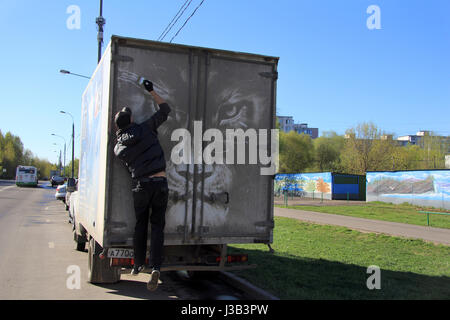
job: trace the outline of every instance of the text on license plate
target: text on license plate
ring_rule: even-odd
[[[108,258],[133,258],[134,256],[134,250],[132,249],[126,249],[114,248],[110,248],[108,251]]]

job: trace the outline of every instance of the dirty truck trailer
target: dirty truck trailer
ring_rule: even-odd
[[[202,132],[214,127],[225,135],[226,129],[267,129],[269,136],[275,127],[275,108],[278,58],[266,56],[172,44],[113,36],[82,97],[81,151],[79,173],[78,198],[74,221],[74,238],[78,250],[83,250],[88,243],[89,281],[93,283],[118,282],[122,272],[131,267],[133,252],[132,248],[135,219],[130,176],[124,165],[114,156],[113,149],[116,142],[114,114],[125,105],[132,110],[134,121],[139,123],[149,118],[157,109],[150,95],[138,84],[141,76],[153,81],[155,89],[169,104],[172,110],[167,121],[158,129],[158,135],[166,156],[169,199],[166,217],[163,271],[173,270],[206,271],[228,270],[246,265],[229,263],[246,261],[244,255],[227,255],[227,243],[273,243],[273,175],[261,175],[261,168],[269,166],[258,164],[209,164],[192,162],[176,164],[171,161],[172,149],[182,140],[172,141],[171,134],[177,129],[187,129],[192,135],[192,143],[195,137],[194,127],[200,124]],[[205,148],[208,144],[204,141],[200,148]],[[248,148],[245,156],[248,161]]]

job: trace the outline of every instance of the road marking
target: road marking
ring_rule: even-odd
[[[11,188],[15,187],[15,185],[11,186],[10,186],[0,189],[0,192]]]
[[[54,242],[49,242],[48,244],[50,249],[53,249],[55,246]]]

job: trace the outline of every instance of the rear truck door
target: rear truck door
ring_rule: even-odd
[[[268,145],[270,154],[270,142],[266,142],[270,135],[270,129],[274,129],[276,66],[274,61],[266,62],[233,53],[215,52],[204,51],[199,60],[199,67],[196,107],[194,119],[197,121],[195,130],[199,131],[200,123],[204,140],[202,144],[203,160],[201,164],[195,164],[193,174],[193,208],[191,237],[197,241],[204,242],[225,239],[225,243],[271,242],[273,225],[273,176],[260,174],[262,167],[258,158],[259,148]],[[244,140],[227,137],[227,133],[231,131],[236,133],[235,129],[241,129],[241,137],[249,136]],[[212,142],[223,137],[223,150],[212,147]],[[259,129],[266,129],[268,133],[267,137],[259,135]],[[216,158],[208,164],[205,160],[209,155]],[[257,155],[257,159],[250,157],[250,151],[253,147],[252,153]]]
[[[188,49],[182,50],[175,50],[165,49],[157,45],[153,46],[143,45],[132,41],[121,42],[113,48],[114,52],[115,69],[114,102],[112,108],[112,116],[124,106],[128,106],[133,112],[133,121],[139,123],[148,119],[158,109],[152,98],[138,83],[140,76],[150,80],[154,83],[155,91],[172,107],[168,119],[158,129],[158,137],[164,150],[167,166],[166,170],[169,187],[169,201],[166,215],[165,238],[165,244],[180,244],[187,241],[192,210],[192,188],[191,182],[192,169],[191,165],[175,165],[170,161],[171,151],[178,141],[171,142],[171,136],[173,131],[180,128],[189,129],[194,98],[196,90],[195,80],[197,76],[194,57]],[[111,217],[112,234],[118,239],[127,239],[127,244],[132,244],[135,221],[130,175],[123,164],[117,159],[112,159],[112,182]],[[111,144],[111,151],[115,145]]]

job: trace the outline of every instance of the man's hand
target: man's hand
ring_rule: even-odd
[[[154,91],[153,84],[152,82],[148,80],[144,80],[143,83],[144,86],[146,90],[150,92]]]
[[[159,105],[163,103],[165,103],[164,99],[163,99],[154,91],[153,84],[152,82],[148,80],[144,80],[143,83],[143,84],[145,88],[152,96],[157,104]]]

